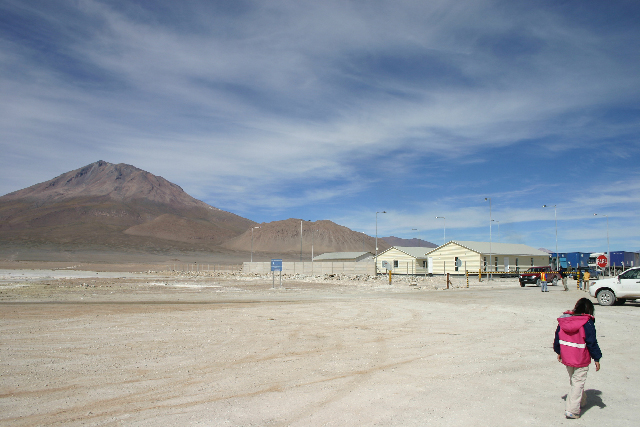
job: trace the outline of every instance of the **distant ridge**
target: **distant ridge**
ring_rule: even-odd
[[[26,244],[49,243],[78,245],[107,246],[119,249],[210,249],[242,233],[256,223],[240,216],[213,207],[188,195],[178,186],[160,177],[127,164],[113,164],[101,160],[42,183],[0,197],[0,238],[4,241]]]
[[[418,238],[407,239],[399,238],[394,236],[388,237],[381,237],[385,242],[392,246],[416,247],[435,248],[439,246],[435,244]]]
[[[253,244],[251,229],[241,235],[221,245],[228,249],[244,251],[250,251],[253,246],[253,252],[271,252],[291,254],[298,254],[302,251],[303,257],[310,260],[312,249],[315,256],[328,252],[364,252],[369,251],[375,254],[375,238],[340,225],[328,220],[323,220],[312,222],[292,218],[285,220],[259,224],[253,230]],[[378,246],[380,250],[385,250],[391,246],[378,238]],[[302,240],[300,233],[302,224]]]

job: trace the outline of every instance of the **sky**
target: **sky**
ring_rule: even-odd
[[[261,223],[285,219],[328,220],[371,235],[418,238],[438,244],[451,240],[513,242],[552,250],[561,252],[640,251],[640,3],[636,1],[402,0],[341,1],[271,0],[196,1],[2,0],[0,12],[0,195],[21,189],[100,160],[130,164],[171,181],[199,200]]]

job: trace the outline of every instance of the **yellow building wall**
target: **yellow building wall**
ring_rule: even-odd
[[[433,258],[433,274],[465,274],[465,270],[472,272],[478,272],[480,268],[484,271],[490,271],[505,272],[505,257],[509,259],[506,268],[510,271],[521,270],[525,270],[531,267],[533,261],[533,266],[542,266],[549,265],[549,256],[514,255],[492,254],[491,256],[477,253],[454,243],[450,243],[426,256]],[[455,259],[457,256],[462,262],[461,267],[456,272],[455,265]],[[487,265],[485,266],[485,256]]]
[[[433,268],[433,274],[444,274],[448,273],[455,274],[465,274],[465,270],[477,272],[480,267],[481,259],[480,254],[453,243],[449,243],[435,252],[430,253],[426,256],[432,258]],[[456,272],[455,262],[457,256],[462,262],[461,268],[460,266]]]
[[[386,273],[387,269],[382,266],[382,261],[387,261],[392,266],[394,265],[394,261],[398,261],[398,267],[393,267],[392,270],[394,274],[407,274],[411,275],[416,274],[424,274],[424,269],[420,269],[421,263],[416,263],[416,258],[398,250],[393,248],[378,255],[377,263],[378,273]]]

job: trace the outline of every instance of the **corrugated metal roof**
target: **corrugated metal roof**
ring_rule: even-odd
[[[455,241],[451,241],[446,244],[434,249],[429,252],[433,252],[451,243],[454,243],[481,254],[488,254],[507,255],[521,255],[544,256],[549,254],[541,250],[522,244],[516,244],[492,242]]]
[[[373,254],[369,252],[335,252],[331,253],[325,253],[314,257],[314,260],[322,260],[343,259],[355,259],[364,256],[369,255],[373,256]]]
[[[377,255],[379,256],[387,252],[392,249],[395,249],[413,257],[418,258],[423,258],[425,255],[431,248],[423,247],[408,247],[394,246]]]

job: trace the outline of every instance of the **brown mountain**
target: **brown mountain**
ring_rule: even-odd
[[[406,239],[400,238],[393,236],[381,238],[387,243],[392,246],[411,247],[416,247],[435,248],[439,246],[428,241],[425,241],[421,239],[411,238],[413,239]]]
[[[375,238],[334,223],[328,220],[322,220],[314,222],[291,218],[286,220],[257,224],[253,230],[253,243],[251,229],[223,244],[222,246],[229,249],[240,251],[251,251],[252,246],[254,252],[268,252],[295,255],[301,252],[308,257],[311,253],[313,244],[313,254],[317,255],[327,252],[353,252],[366,251],[375,252]],[[379,238],[378,243],[379,252],[391,246]],[[302,240],[301,237],[301,222],[302,224]]]
[[[130,165],[99,161],[78,169],[61,175],[51,180],[0,197],[0,238],[4,243],[37,244],[47,243],[76,245],[105,246],[117,249],[161,249],[208,250],[242,233],[254,225],[253,221],[213,207],[188,195],[178,186],[164,179]]]

